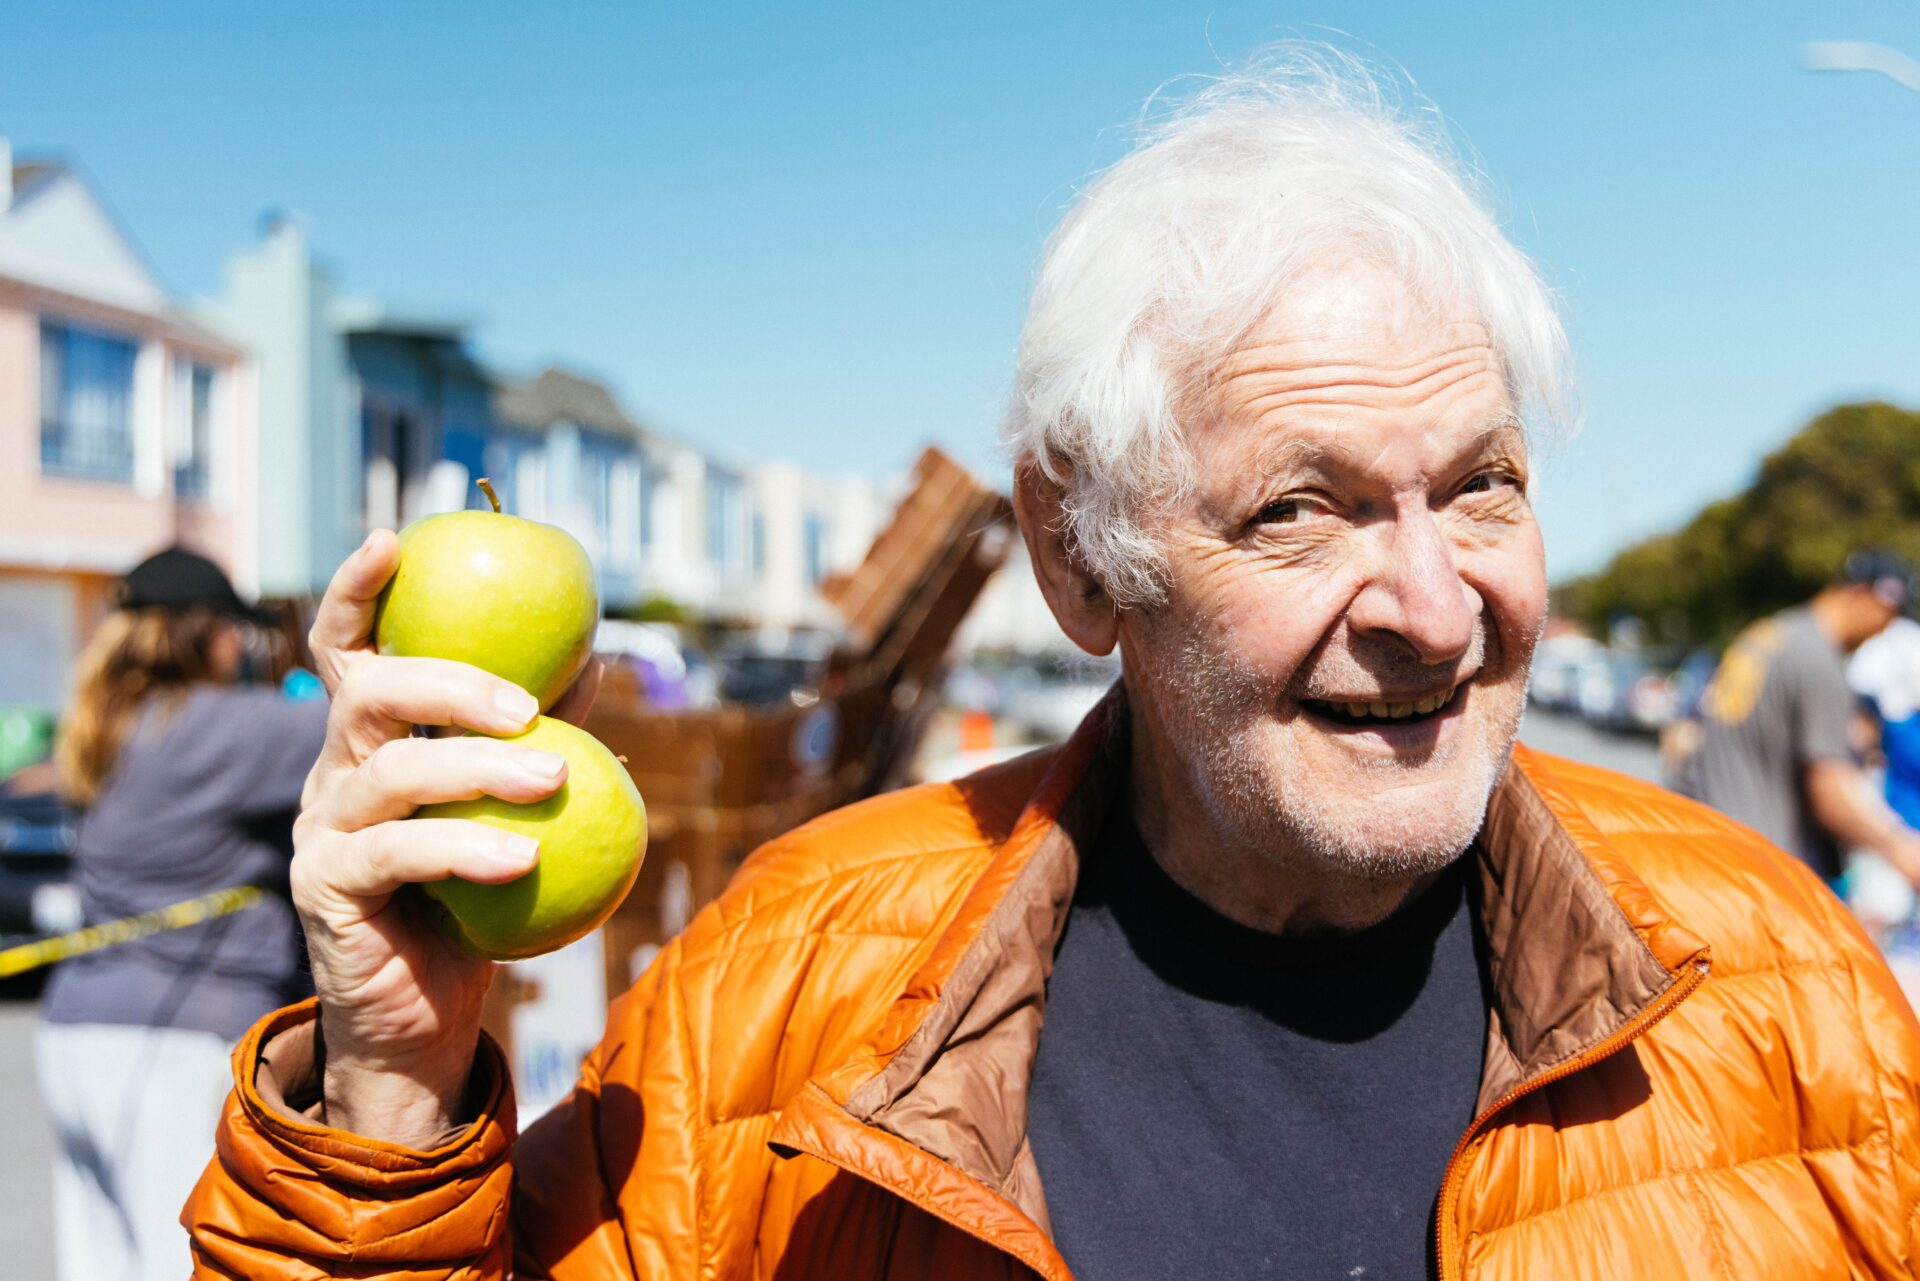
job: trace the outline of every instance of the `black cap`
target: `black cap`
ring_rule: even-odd
[[[1850,554],[1844,563],[1841,578],[1844,583],[1866,585],[1890,608],[1904,612],[1913,595],[1912,570],[1907,561],[1897,554],[1883,549],[1871,548],[1858,550]]]
[[[206,607],[246,621],[267,622],[266,615],[244,603],[221,568],[211,560],[176,545],[151,556],[130,570],[119,585],[118,604],[126,608],[156,607],[174,609]]]

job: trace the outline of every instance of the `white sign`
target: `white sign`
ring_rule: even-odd
[[[512,1010],[512,1064],[521,1130],[572,1091],[582,1062],[603,1034],[607,1011],[602,936],[597,931],[558,951],[513,964],[513,976],[534,986],[533,998]]]

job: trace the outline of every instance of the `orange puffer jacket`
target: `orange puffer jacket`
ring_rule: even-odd
[[[497,1050],[484,1050],[471,1093],[477,1119],[430,1151],[407,1150],[328,1129],[317,1119],[312,1006],[270,1015],[236,1049],[237,1080],[212,1162],[185,1211],[201,1278],[325,1277],[894,1279],[1069,1278],[1050,1237],[1045,1191],[1024,1138],[1026,1089],[1042,1024],[1046,979],[1076,878],[1122,769],[1124,704],[1111,697],[1066,746],[961,781],[893,794],[824,817],[762,850],[617,1004],[571,1098],[515,1140],[510,1094]],[[1590,1278],[1912,1277],[1920,1274],[1920,1026],[1889,973],[1838,903],[1804,869],[1741,826],[1649,786],[1519,749],[1472,852],[1472,901],[1488,958],[1492,1008],[1478,1109],[1436,1191],[1440,1276],[1495,1281]]]

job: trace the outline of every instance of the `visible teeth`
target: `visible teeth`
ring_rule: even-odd
[[[1329,704],[1330,708],[1354,718],[1401,719],[1414,715],[1424,715],[1437,711],[1448,703],[1453,693],[1449,691],[1415,700],[1403,702],[1369,701],[1348,701]]]

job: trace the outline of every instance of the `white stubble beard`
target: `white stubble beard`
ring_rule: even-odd
[[[1348,779],[1327,779],[1307,766],[1298,736],[1315,732],[1297,719],[1275,732],[1270,713],[1285,698],[1225,652],[1211,648],[1204,637],[1190,634],[1181,640],[1164,688],[1174,696],[1160,718],[1171,749],[1181,754],[1194,793],[1217,825],[1265,857],[1284,863],[1302,860],[1344,877],[1365,880],[1418,876],[1445,867],[1468,847],[1482,826],[1491,794],[1508,763],[1525,700],[1512,697],[1510,706],[1466,713],[1493,716],[1483,736],[1458,735],[1417,766],[1390,759],[1355,759],[1359,773],[1378,777],[1381,788],[1342,789]],[[1442,805],[1392,805],[1393,785],[1424,781],[1410,774],[1442,771],[1485,742],[1466,782],[1446,790]],[[1487,697],[1496,691],[1483,686],[1469,695]]]

